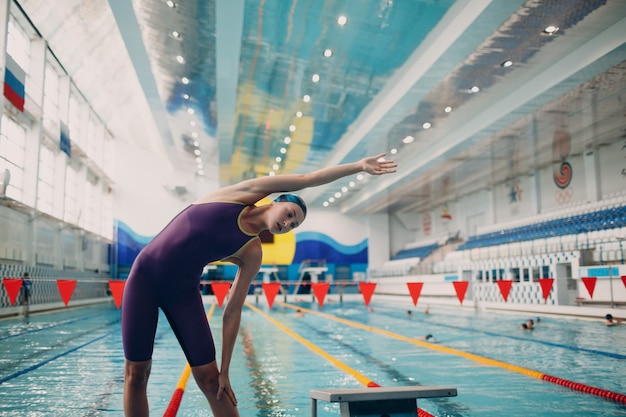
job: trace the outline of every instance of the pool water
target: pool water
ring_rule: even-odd
[[[626,393],[626,326],[607,327],[600,321],[543,317],[532,331],[520,330],[519,325],[530,317],[518,315],[434,307],[425,315],[422,308],[374,303],[371,311],[361,302],[326,303],[323,308],[310,303],[297,303],[306,310],[304,317],[297,317],[293,309],[277,301],[270,310],[264,302],[257,305],[261,312],[245,307],[240,332],[233,357],[230,376],[242,416],[311,416],[309,390],[335,388],[364,388],[353,373],[363,375],[381,386],[444,386],[458,388],[458,397],[419,400],[418,406],[434,416],[626,416],[626,406],[488,363],[489,359],[618,393]],[[112,303],[32,316],[28,325],[17,319],[0,321],[0,416],[122,416],[123,368],[119,311]],[[185,365],[185,358],[166,320],[162,316],[157,333],[153,367],[148,392],[152,415],[163,415]],[[212,416],[209,407],[194,381],[190,378],[177,416]],[[221,309],[216,308],[210,320],[218,347],[221,334]],[[339,416],[338,405],[318,402],[318,416]],[[427,334],[435,336],[435,343],[426,343],[417,339]],[[268,319],[267,315],[298,336],[299,340]],[[330,356],[343,365],[339,367],[329,361]]]

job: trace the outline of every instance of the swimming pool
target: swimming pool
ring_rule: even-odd
[[[528,316],[483,312],[431,306],[429,316],[409,304],[392,305],[378,302],[370,304],[371,312],[361,301],[327,302],[323,308],[307,302],[287,304],[275,302],[271,310],[262,301],[258,307],[253,299],[243,314],[241,328],[231,367],[231,378],[242,416],[310,416],[310,389],[361,388],[368,379],[381,386],[432,385],[457,387],[458,397],[419,400],[418,407],[436,416],[569,416],[574,415],[597,416],[626,415],[626,405],[540,379],[535,374],[544,374],[616,393],[626,393],[626,326],[608,328],[598,321],[543,317],[532,331],[520,330],[519,326]],[[14,319],[0,321],[0,415],[5,416],[118,416],[122,415],[123,367],[119,318],[121,314],[111,303],[31,316],[29,325]],[[185,366],[185,358],[165,319],[161,319],[158,328],[152,375],[148,389],[152,415],[163,415]],[[187,385],[177,416],[212,416],[207,403],[191,378]],[[338,416],[338,405],[319,402],[318,416]],[[210,320],[218,344],[221,331],[221,309],[216,308]],[[428,334],[435,335],[436,343],[425,342],[416,338]],[[297,317],[292,307],[296,304],[305,310],[305,317]]]

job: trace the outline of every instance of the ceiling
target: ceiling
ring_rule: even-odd
[[[62,2],[23,0],[19,2],[79,88],[114,130],[129,132],[140,147],[166,158],[188,182],[212,180],[222,185],[269,173],[300,173],[385,152],[399,163],[398,174],[380,177],[350,178],[300,193],[310,206],[323,206],[339,191],[342,195],[329,204],[345,213],[422,212],[457,197],[533,172],[554,162],[553,146],[559,134],[571,137],[571,155],[623,140],[626,126],[626,2],[619,0],[415,0],[411,1],[369,0],[127,0],[66,0]],[[552,33],[545,32],[550,25],[558,29]]]

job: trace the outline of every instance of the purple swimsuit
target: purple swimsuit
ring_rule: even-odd
[[[199,287],[203,267],[208,263],[226,258],[234,254],[256,236],[243,231],[239,224],[239,218],[247,205],[236,202],[212,202],[191,205],[178,214],[140,253],[135,260],[125,286],[122,307],[122,334],[125,357],[133,362],[151,360],[158,317],[158,307],[163,310],[191,366],[203,365],[215,360],[215,346],[205,313]]]

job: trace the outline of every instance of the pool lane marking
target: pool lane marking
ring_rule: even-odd
[[[118,331],[118,329],[109,332],[92,340],[75,347],[36,364],[14,373],[6,376],[0,379],[0,384],[1,384],[19,376],[27,373],[37,369],[55,360],[67,355],[104,338]]]
[[[360,383],[365,386],[371,386],[376,383],[359,372],[340,361],[298,334],[259,309],[246,302],[246,306],[262,316],[311,350],[324,358],[343,371],[354,377]]]
[[[190,374],[191,370],[189,363],[187,362],[176,386],[169,403],[164,413],[163,417],[175,417],[177,413],[183,397]],[[207,314],[207,320],[210,320],[215,308],[215,304],[213,302]]]
[[[245,305],[263,317],[311,350],[321,356],[341,370],[350,375],[363,385],[369,388],[381,387],[377,383],[370,379],[366,376],[342,362],[307,340],[267,314],[259,309],[248,303],[245,303]],[[418,417],[434,417],[433,415],[418,407]]]
[[[619,403],[626,404],[626,395],[619,393],[556,377],[508,363],[492,359],[450,348],[440,345],[414,339],[384,330],[371,326],[352,321],[287,303],[276,301],[277,304],[294,310],[298,309],[335,321],[354,327],[375,333],[381,334],[386,336],[445,353],[463,357],[472,360],[492,366],[499,367],[525,375],[583,392]]]
[[[91,315],[74,319],[70,319],[60,322],[48,325],[40,328],[28,329],[22,331],[18,333],[11,334],[4,336],[0,337],[0,341],[15,337],[22,336],[28,334],[34,333],[56,327],[67,324],[69,324],[81,321],[86,320],[99,315],[98,313]]]
[[[491,336],[502,337],[520,341],[529,342],[576,351],[580,351],[588,353],[600,355],[622,360],[626,359],[626,355],[611,352],[607,352],[593,349],[584,348],[551,342],[533,339],[523,338],[518,336],[514,336],[493,332],[473,328],[447,324],[429,320],[418,319],[419,322],[430,324],[437,326],[485,334]]]

